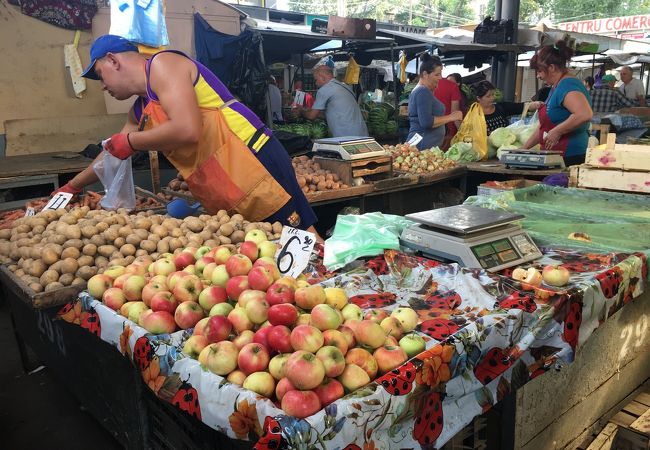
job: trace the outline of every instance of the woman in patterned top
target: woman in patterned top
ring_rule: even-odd
[[[510,123],[507,117],[515,115],[521,115],[524,108],[524,103],[520,103],[502,102],[496,103],[494,98],[495,88],[489,81],[483,80],[472,85],[472,89],[476,97],[478,104],[482,107],[486,122],[488,135],[497,128],[507,127]],[[535,101],[530,103],[529,110],[533,111],[538,109],[543,102]]]

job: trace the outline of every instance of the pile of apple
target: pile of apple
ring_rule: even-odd
[[[217,375],[277,402],[286,413],[301,418],[312,415],[323,407],[404,363],[407,359],[424,350],[424,339],[413,332],[419,316],[410,308],[399,307],[390,314],[382,309],[369,310],[364,314],[360,307],[350,303],[343,289],[309,284],[303,274],[297,279],[281,276],[273,258],[277,248],[273,242],[266,241],[263,233],[247,236],[234,255],[227,246],[192,248],[164,255],[154,262],[142,256],[127,267],[115,266],[88,281],[89,293],[114,310],[155,334],[193,328],[193,335],[184,343],[183,352]]]
[[[564,267],[559,265],[548,265],[543,268],[541,272],[536,268],[532,267],[526,269],[519,267],[515,268],[512,273],[512,278],[521,282],[523,289],[529,290],[541,286],[542,282],[550,286],[559,287],[565,286],[570,281],[570,271]]]

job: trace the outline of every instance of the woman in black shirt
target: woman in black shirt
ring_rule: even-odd
[[[477,102],[482,107],[486,122],[488,135],[497,128],[507,127],[510,123],[508,117],[515,115],[521,115],[524,107],[524,103],[500,102],[496,104],[494,98],[495,88],[488,80],[484,80],[472,85],[472,89],[476,97]],[[530,103],[529,108],[530,112],[536,110],[544,103],[537,101]]]

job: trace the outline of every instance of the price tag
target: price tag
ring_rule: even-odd
[[[43,209],[45,210],[50,209],[54,210],[58,209],[63,208],[69,203],[73,196],[74,195],[70,193],[60,192],[53,196]]]
[[[314,234],[306,231],[284,226],[282,232],[280,240],[280,249],[276,255],[276,260],[279,271],[283,276],[286,275],[296,278],[303,272],[307,265],[316,240]]]
[[[424,138],[416,132],[413,137],[409,140],[408,139],[407,144],[415,146]]]
[[[24,218],[25,217],[30,217],[35,215],[36,213],[33,207],[27,207],[26,210]]]
[[[306,96],[304,91],[297,91],[295,92],[294,101],[294,105],[304,106],[305,102],[305,96]]]

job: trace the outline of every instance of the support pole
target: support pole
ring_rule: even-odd
[[[399,112],[399,92],[400,82],[397,75],[395,67],[395,62],[396,64],[394,50],[395,44],[391,42],[391,66],[393,78],[394,88],[394,102],[395,110]]]
[[[273,123],[273,118],[271,108],[270,94],[268,86],[268,80],[264,80],[267,84],[265,103],[266,103],[266,122],[267,126],[271,127]],[[259,49],[262,65],[266,68],[265,58],[264,57],[263,40],[260,40]]]
[[[504,100],[509,101],[513,101],[516,82],[517,56],[517,52],[511,51],[507,53],[505,64],[499,64],[499,76],[497,80],[497,85],[502,92]],[[519,0],[502,0],[502,15],[504,20],[512,19],[513,23],[513,44],[517,44],[519,8]]]

